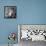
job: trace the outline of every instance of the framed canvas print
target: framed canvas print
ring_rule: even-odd
[[[17,13],[17,9],[16,6],[4,6],[4,18],[16,18]]]
[[[33,25],[34,24],[30,25],[32,24],[29,25],[25,24],[21,25],[22,24],[18,25],[18,32],[20,35],[19,36],[20,42],[21,40],[25,40],[38,41],[46,41],[46,25],[35,25],[37,24]]]
[[[18,27],[18,41],[20,44],[18,45],[23,46],[27,46],[36,45],[34,46],[38,45],[43,45],[43,43],[46,43],[46,25],[44,24],[19,24]],[[40,44],[40,43],[41,43],[42,44]]]

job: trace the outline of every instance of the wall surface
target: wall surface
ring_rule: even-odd
[[[8,39],[7,39],[9,32],[16,32],[17,33],[18,32],[17,25],[20,24],[46,24],[46,0],[0,0],[0,44],[7,44],[8,43]],[[15,19],[4,19],[4,6],[17,6],[17,18]],[[17,41],[16,40],[16,42],[17,42]]]

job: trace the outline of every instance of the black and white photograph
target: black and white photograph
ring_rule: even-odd
[[[17,32],[21,35],[18,35],[19,37],[20,46],[29,46],[33,45],[34,46],[34,43],[36,45],[40,45],[41,42],[41,46],[42,44],[43,46],[42,42],[43,44],[45,42],[46,44],[46,25],[39,25],[31,24],[33,25],[29,24],[21,24],[19,25],[18,26],[18,31],[20,32]]]
[[[16,12],[17,9],[16,6],[4,6],[4,18],[16,18],[17,12],[16,14],[17,10]]]

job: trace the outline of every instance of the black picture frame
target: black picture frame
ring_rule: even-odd
[[[8,19],[12,19],[13,17],[13,19],[17,17],[17,7],[15,6],[4,6],[4,18]]]

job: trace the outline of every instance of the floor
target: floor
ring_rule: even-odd
[[[20,46],[46,46],[46,42],[44,41],[36,41],[32,42],[31,40],[25,41],[26,40],[21,40],[20,42]]]
[[[8,44],[0,44],[0,46],[8,46]],[[9,45],[12,46],[18,46],[18,44],[14,44],[16,45]]]
[[[31,40],[25,41],[26,40],[21,40],[19,44],[15,44],[12,46],[46,46],[46,42],[44,41],[36,41],[32,42]],[[8,44],[0,44],[0,46],[8,46]],[[11,46],[11,45],[10,44],[10,46]]]

